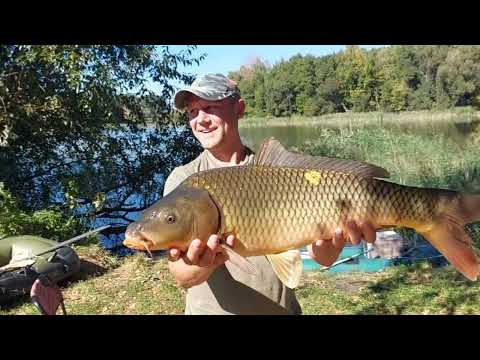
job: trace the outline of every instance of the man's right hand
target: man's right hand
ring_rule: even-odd
[[[207,280],[217,267],[225,263],[228,259],[224,252],[220,248],[220,239],[218,235],[214,234],[209,237],[207,244],[203,244],[200,239],[194,239],[186,250],[182,251],[177,248],[171,248],[168,252],[170,262],[169,267],[177,282],[181,286],[187,288],[201,283]],[[233,247],[235,238],[232,234],[225,239],[228,246]]]

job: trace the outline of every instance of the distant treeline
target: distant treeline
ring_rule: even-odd
[[[254,63],[243,66],[237,71],[228,75],[237,82],[247,103],[247,116],[289,116],[295,114],[309,116],[348,111],[360,112],[445,109],[456,106],[480,106],[480,46],[440,45],[399,45],[376,49],[366,50],[356,46],[347,46],[345,50],[335,54],[320,57],[298,55],[271,66],[257,58]]]

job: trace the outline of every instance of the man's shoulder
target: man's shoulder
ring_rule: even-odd
[[[204,150],[199,156],[190,162],[186,164],[174,168],[167,178],[165,182],[164,192],[164,196],[171,191],[187,178],[191,175],[200,171],[201,169],[201,165],[204,160],[205,154]]]
[[[179,174],[186,175],[187,177],[202,170],[203,164],[205,162],[206,158],[206,151],[204,150],[193,160],[186,164],[176,167],[172,172],[176,172]]]
[[[188,163],[174,168],[166,180],[164,190],[164,196],[170,192],[175,188],[188,177],[196,173],[215,167],[215,166],[209,158],[206,150],[203,150],[195,159]],[[249,164],[253,163],[254,156],[255,154],[250,148],[246,147],[246,152],[247,158],[244,164]]]

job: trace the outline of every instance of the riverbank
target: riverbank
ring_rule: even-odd
[[[183,314],[184,300],[184,291],[175,285],[173,278],[168,271],[166,258],[154,263],[147,260],[143,253],[137,253],[133,255],[124,257],[118,257],[101,248],[98,244],[92,244],[85,246],[74,246],[76,251],[81,259],[81,271],[67,281],[60,284],[63,294],[68,315],[85,315],[89,314],[102,315],[153,314]],[[30,302],[28,297],[24,297],[17,302],[0,310],[0,315],[9,315],[38,314],[38,312]]]
[[[469,107],[459,107],[446,110],[430,111],[432,110],[416,111],[407,111],[394,113],[378,112],[356,113],[352,112],[344,113],[336,113],[319,116],[311,117],[296,115],[289,117],[248,117],[241,120],[239,124],[239,128],[270,126],[312,126],[339,127],[356,127],[377,126],[406,125],[410,124],[424,126],[449,123],[462,122],[471,122],[480,117],[480,111]]]
[[[334,274],[315,272],[304,273],[296,294],[305,315],[334,314],[480,314],[480,282],[470,282],[450,266],[436,269],[426,263],[420,263],[415,266],[408,267],[404,266],[393,267],[378,273],[354,273]],[[69,315],[105,315],[109,314],[122,315],[137,315],[151,314],[166,315],[183,313],[185,292],[176,286],[167,268],[166,258],[153,263],[140,253],[120,259],[112,256],[95,245],[76,248],[82,260],[82,272],[62,286],[66,307]],[[0,309],[0,315],[8,315],[39,314],[26,298],[11,307]]]

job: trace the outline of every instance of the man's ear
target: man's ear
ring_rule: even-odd
[[[237,102],[237,118],[239,119],[243,117],[245,113],[245,110],[246,106],[245,102],[241,97]]]

